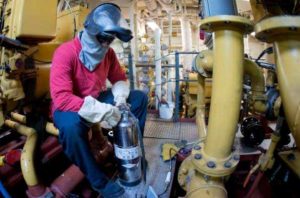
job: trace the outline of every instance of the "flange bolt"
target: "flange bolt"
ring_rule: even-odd
[[[197,161],[198,160],[202,159],[202,155],[200,154],[195,154],[194,157]]]
[[[210,168],[215,168],[216,166],[215,162],[211,161],[209,161],[208,163],[207,161],[207,166]]]
[[[240,156],[236,154],[236,155],[233,156],[233,159],[237,161],[239,161],[240,157]]]
[[[197,145],[195,147],[194,145],[194,150],[200,150],[201,148],[201,146]]]
[[[227,168],[231,168],[232,167],[232,163],[229,161],[228,161],[224,163],[224,167]]]

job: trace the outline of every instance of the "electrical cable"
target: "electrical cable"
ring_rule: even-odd
[[[266,54],[272,54],[273,52],[273,47],[269,47],[267,48],[261,52],[257,58],[255,59],[255,63],[259,66],[263,68],[271,70],[275,70],[275,66],[276,65],[265,62],[261,61],[261,58]]]
[[[273,64],[265,62],[259,60],[255,62],[257,63],[257,65],[262,68],[275,71],[276,69],[276,68],[275,64]]]
[[[261,52],[257,58],[256,58],[255,62],[259,61],[266,53],[269,54],[273,53],[273,47],[269,47],[267,48]]]
[[[171,148],[170,147],[169,153],[170,161],[169,170],[166,177],[165,182],[167,184],[163,192],[159,194],[158,193],[158,197],[160,197],[165,194],[168,190],[172,179],[171,170],[172,172],[172,156],[171,152],[174,151],[175,151],[175,157],[174,155],[175,160],[176,158],[177,151],[175,149]]]

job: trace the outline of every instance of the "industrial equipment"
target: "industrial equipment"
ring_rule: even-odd
[[[163,157],[171,160],[174,155],[182,160],[176,164],[178,175],[170,176],[172,166],[167,171],[167,178],[170,191],[185,190],[185,197],[268,197],[277,193],[282,186],[287,190],[277,196],[299,197],[300,159],[300,76],[300,3],[296,0],[253,0],[247,1],[251,7],[251,14],[247,15],[238,13],[237,4],[238,0],[201,0],[170,1],[164,0],[138,0],[130,9],[141,8],[136,12],[128,12],[135,37],[128,48],[131,52],[128,58],[128,65],[142,68],[135,73],[135,68],[131,69],[131,87],[136,86],[149,95],[149,105],[151,109],[159,109],[159,102],[165,102],[161,110],[171,110],[167,116],[160,116],[168,119],[168,124],[178,124],[170,121],[172,116],[176,122],[183,118],[193,118],[197,126],[197,139],[178,147],[178,153],[170,155],[168,148],[164,150]],[[34,0],[2,0],[0,4],[1,29],[0,40],[0,163],[0,193],[6,196],[10,192],[16,197],[72,197],[74,189],[78,195],[85,197],[94,197],[95,193],[84,180],[84,174],[62,155],[62,148],[57,139],[59,132],[54,125],[50,114],[49,75],[53,53],[60,44],[73,38],[78,33],[89,10],[85,1],[75,0],[46,1]],[[104,136],[100,125],[93,125],[89,133],[90,145],[96,159],[111,178],[118,169],[120,183],[126,187],[134,187],[146,181],[146,163],[142,135],[139,130],[138,123],[126,106],[121,106],[122,119],[114,130],[113,145]],[[193,24],[187,19],[191,14],[186,5],[198,10],[196,16],[200,23],[201,32],[205,31],[205,41],[200,52],[192,51],[191,44],[197,43],[188,30],[199,31],[199,27],[187,28]],[[257,56],[251,57],[245,40],[250,37],[260,40],[264,50],[260,50]],[[155,36],[152,43],[144,36],[140,36],[143,41],[139,44],[137,29],[143,30],[142,35],[148,35],[146,21],[154,19],[158,24],[152,31]],[[193,73],[182,74],[187,62],[183,61],[190,53],[195,55]],[[244,156],[237,144],[236,134],[240,131],[243,138],[242,145],[254,152]],[[160,47],[164,40],[168,40],[168,49]],[[190,131],[183,131],[178,138],[183,138]],[[114,163],[112,152],[116,155],[117,168]],[[164,143],[167,136],[159,140]],[[163,129],[155,132],[163,134]],[[176,127],[180,130],[181,122]],[[164,185],[164,180],[157,185]],[[137,86],[134,74],[138,80]]]

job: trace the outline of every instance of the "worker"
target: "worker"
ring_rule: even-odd
[[[120,8],[116,5],[111,3],[105,3],[100,5],[90,12],[84,23],[84,29],[72,40],[61,45],[54,53],[50,75],[50,85],[51,95],[53,102],[53,117],[55,125],[59,130],[59,141],[62,145],[65,154],[74,164],[78,166],[85,175],[92,187],[104,197],[121,197],[125,190],[116,182],[109,180],[98,166],[89,147],[88,140],[88,131],[93,123],[105,122],[108,126],[112,127],[116,126],[121,116],[117,106],[129,102],[132,113],[138,118],[141,131],[145,130],[144,129],[146,117],[147,97],[143,92],[135,90],[130,91],[124,71],[121,68],[115,53],[113,49],[109,47],[116,37],[125,43],[132,39],[132,35],[130,30],[120,25],[122,20]],[[106,89],[106,78],[112,83],[112,89]]]

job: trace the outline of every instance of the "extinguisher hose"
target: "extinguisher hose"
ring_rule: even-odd
[[[146,163],[145,152],[144,146],[142,133],[139,125],[139,120],[135,117],[133,113],[129,111],[129,114],[134,118],[138,133],[138,137],[140,144],[142,156],[142,165],[143,177],[145,184],[146,182],[146,171],[147,167]]]

